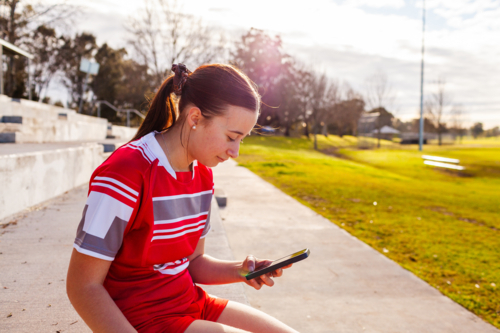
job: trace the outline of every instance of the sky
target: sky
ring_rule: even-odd
[[[306,2],[291,0],[254,0],[250,1],[210,0],[183,0],[182,5],[183,11],[201,18],[205,24],[221,27],[233,36],[241,35],[252,27],[264,30],[272,35],[279,34],[284,42],[285,51],[302,62],[340,82],[346,82],[363,94],[367,89],[367,78],[378,72],[386,73],[395,96],[391,110],[403,121],[418,117],[420,102],[420,77],[422,34],[422,0],[310,0]],[[454,105],[461,105],[466,113],[466,123],[483,122],[485,129],[500,125],[500,0],[426,0],[426,13],[424,92],[427,97],[436,90],[436,81],[440,78],[446,81],[445,89],[449,102],[449,110]],[[143,1],[115,0],[73,0],[72,3],[81,5],[82,14],[75,23],[74,30],[92,32],[97,36],[99,44],[106,42],[114,47],[125,47],[127,38],[126,24],[130,18],[142,10]],[[50,94],[58,94],[56,86]]]

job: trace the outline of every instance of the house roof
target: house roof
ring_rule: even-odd
[[[391,127],[386,125],[387,126],[383,126],[380,130],[380,133],[383,134],[398,134],[401,132]],[[378,133],[378,129],[375,129],[371,132],[374,133]]]

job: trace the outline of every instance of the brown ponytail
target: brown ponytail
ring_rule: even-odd
[[[146,117],[132,140],[136,140],[153,131],[163,131],[173,127],[184,109],[189,103],[198,107],[205,118],[223,115],[225,107],[230,105],[243,107],[254,112],[259,112],[260,100],[255,84],[242,72],[230,65],[215,64],[201,66],[188,76],[183,86],[179,98],[174,100],[172,95],[174,88],[174,75],[169,76],[162,84],[156,93],[151,103]],[[175,109],[178,104],[178,115]]]
[[[162,131],[171,127],[175,124],[177,118],[173,101],[172,100],[173,81],[174,75],[172,75],[166,79],[159,88],[150,104],[148,112],[144,120],[133,139],[131,141],[136,140],[153,131]]]

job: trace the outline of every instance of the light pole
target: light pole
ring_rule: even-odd
[[[419,149],[421,152],[423,148],[424,134],[424,121],[423,110],[424,98],[423,94],[424,76],[424,45],[425,23],[425,0],[423,0],[422,24],[422,47],[421,51],[422,55],[421,64],[421,73],[420,106],[420,116],[419,139]]]

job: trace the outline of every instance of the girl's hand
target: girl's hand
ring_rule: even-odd
[[[266,285],[270,287],[274,285],[273,277],[280,277],[283,273],[283,269],[290,268],[292,264],[283,267],[250,280],[247,280],[245,276],[249,273],[266,267],[270,265],[273,261],[265,259],[256,259],[253,255],[249,255],[242,263],[241,267],[238,272],[241,277],[243,282],[252,287],[258,290],[264,285]]]

